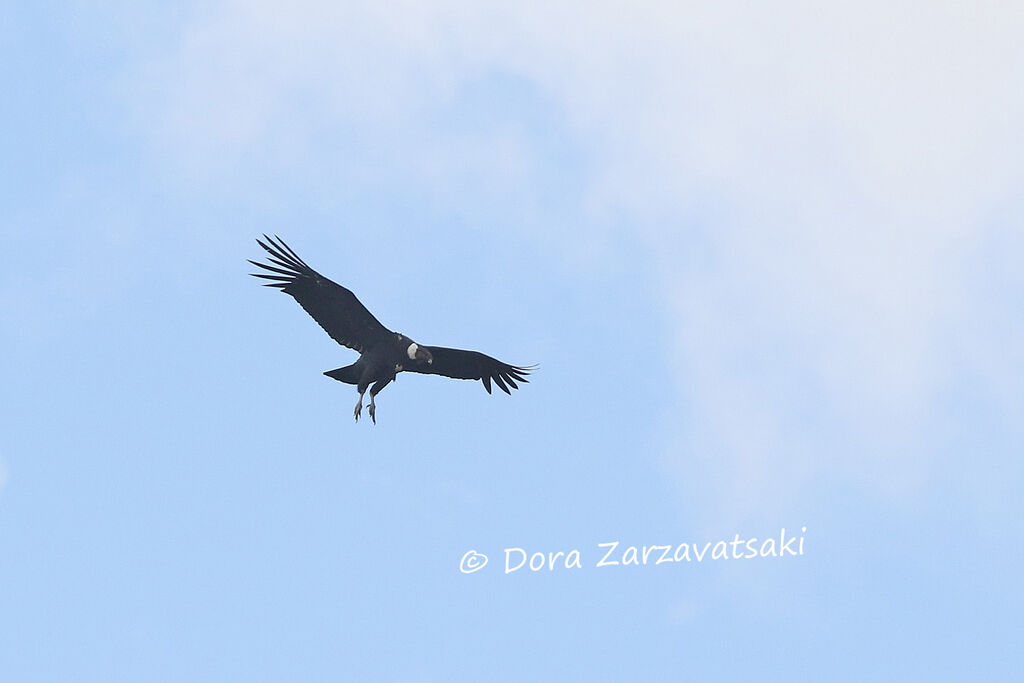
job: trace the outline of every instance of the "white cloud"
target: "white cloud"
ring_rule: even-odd
[[[462,83],[493,71],[516,74],[539,87],[564,115],[567,129],[592,161],[584,208],[588,230],[631,230],[649,245],[651,263],[660,273],[666,306],[677,320],[672,347],[681,399],[690,420],[672,451],[688,463],[701,458],[727,504],[761,505],[780,490],[792,493],[813,478],[837,473],[891,493],[910,493],[925,477],[936,390],[959,371],[996,383],[1021,374],[1020,356],[978,364],[971,355],[997,342],[975,326],[978,302],[964,284],[984,267],[968,257],[987,239],[992,213],[1021,186],[1024,112],[1024,19],[1013,3],[861,2],[750,7],[749,3],[631,4],[332,3],[307,0],[299,3],[226,3],[192,27],[175,53],[145,73],[156,95],[156,135],[196,174],[221,173],[260,147],[285,159],[312,145],[323,125],[353,129],[385,166],[403,165],[426,183],[466,173],[490,173],[529,185],[530,157],[511,154],[519,138],[483,139],[433,131],[431,117]],[[1009,311],[1008,300],[985,301],[985,316]],[[473,149],[507,151],[469,161]],[[571,250],[573,234],[559,244]]]

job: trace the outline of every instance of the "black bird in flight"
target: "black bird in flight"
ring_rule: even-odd
[[[254,265],[269,273],[250,273],[255,277],[271,280],[264,286],[275,287],[292,296],[335,341],[360,353],[359,359],[352,365],[324,372],[329,377],[358,387],[359,399],[354,410],[356,422],[360,417],[364,392],[370,387],[369,414],[375,425],[375,396],[402,371],[441,375],[458,379],[482,380],[485,389],[490,394],[492,381],[507,394],[517,387],[517,382],[528,382],[526,377],[534,367],[511,366],[480,352],[422,345],[403,335],[388,330],[366,309],[351,291],[316,272],[279,238],[275,240],[264,235],[266,243],[257,238],[257,243],[268,252],[270,265],[249,260]]]

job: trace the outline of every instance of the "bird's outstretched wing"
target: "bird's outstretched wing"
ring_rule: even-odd
[[[491,381],[506,393],[510,394],[509,387],[517,389],[517,382],[529,383],[526,377],[534,367],[512,366],[479,352],[430,346],[422,346],[432,354],[432,364],[422,361],[406,364],[404,369],[424,374],[436,374],[458,379],[481,380],[487,392],[491,393]]]
[[[265,286],[275,287],[292,296],[313,319],[338,343],[361,353],[391,333],[367,310],[350,290],[324,277],[310,267],[301,259],[279,238],[275,240],[263,235],[267,243],[257,239],[258,244],[268,252],[270,265],[249,260],[252,264],[270,273],[254,273],[250,275],[272,281]]]

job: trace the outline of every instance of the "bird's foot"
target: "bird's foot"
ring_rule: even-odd
[[[373,424],[376,424],[375,417],[375,405],[372,400],[368,407],[368,411],[371,418]]]
[[[357,423],[361,414],[362,406],[362,402],[361,397],[355,406],[354,413],[354,418]]]

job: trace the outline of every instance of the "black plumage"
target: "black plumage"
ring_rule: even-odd
[[[267,272],[251,274],[270,281],[265,286],[275,287],[292,296],[335,341],[360,353],[359,359],[351,365],[324,372],[328,377],[357,386],[359,397],[354,413],[357,422],[361,413],[363,394],[370,388],[369,414],[375,424],[375,396],[402,371],[439,375],[459,379],[480,380],[490,395],[492,382],[506,393],[518,388],[517,382],[528,383],[526,377],[533,368],[509,365],[480,352],[422,345],[399,333],[392,332],[379,322],[351,291],[316,272],[279,238],[275,240],[264,235],[266,242],[257,239],[258,244],[269,253],[269,264],[248,261]]]

